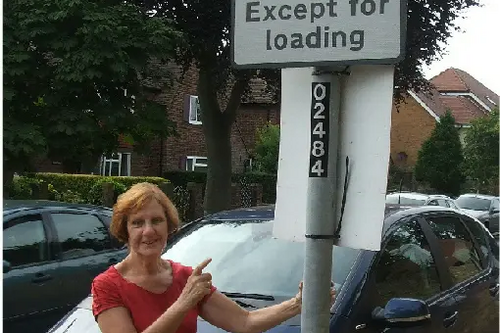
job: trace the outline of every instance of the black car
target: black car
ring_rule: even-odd
[[[25,332],[43,332],[55,324],[63,315],[77,304],[89,293],[91,282],[95,276],[126,256],[127,250],[109,235],[108,230],[113,210],[102,207],[46,201],[13,201],[5,200],[3,204],[3,316],[4,332],[10,333]]]
[[[482,224],[457,210],[435,206],[407,207],[387,205],[386,210],[381,251],[368,251],[334,246],[332,278],[337,292],[337,299],[331,310],[330,333],[352,333],[356,332],[377,333],[437,333],[452,332],[469,333],[498,332],[499,306],[498,296],[499,280],[498,243]],[[163,257],[188,265],[194,266],[209,256],[213,259],[206,271],[212,273],[215,286],[242,306],[252,310],[275,304],[295,295],[304,270],[304,243],[288,241],[272,237],[274,210],[273,206],[227,211],[208,216],[184,226],[169,243]],[[96,333],[101,332],[91,312],[92,296],[88,296],[52,328],[51,333]],[[296,316],[268,332],[274,333],[300,333],[300,316]],[[197,333],[224,333],[199,317]]]

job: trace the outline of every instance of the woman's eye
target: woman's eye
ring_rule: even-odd
[[[136,220],[132,222],[132,225],[135,226],[140,226],[144,223],[142,222],[144,221]]]
[[[158,224],[163,222],[163,219],[157,218],[159,219],[153,219],[153,224]]]

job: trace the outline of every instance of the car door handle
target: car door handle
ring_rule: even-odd
[[[443,324],[445,328],[451,327],[452,326],[456,323],[458,315],[458,311],[454,311],[453,313],[449,314],[447,314],[443,321]]]
[[[51,280],[53,277],[50,275],[38,273],[35,276],[32,280],[33,283],[42,283]]]

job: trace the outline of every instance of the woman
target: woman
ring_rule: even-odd
[[[120,196],[115,204],[110,231],[118,239],[128,245],[129,255],[122,261],[96,277],[92,284],[93,303],[92,309],[102,333],[175,333],[195,333],[197,329],[197,317],[200,316],[210,323],[229,332],[244,333],[253,333],[265,331],[296,315],[301,312],[302,285],[295,297],[280,304],[249,312],[212,287],[212,275],[202,271],[210,263],[211,259],[205,260],[194,269],[172,261],[162,259],[161,255],[166,245],[168,236],[177,230],[179,219],[175,207],[165,194],[155,185],[147,183],[138,183]],[[332,288],[332,302],[334,297],[334,292]]]

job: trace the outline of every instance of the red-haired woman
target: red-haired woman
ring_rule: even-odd
[[[133,186],[118,198],[114,208],[110,231],[118,239],[128,245],[129,253],[125,259],[97,276],[92,283],[93,304],[92,309],[101,331],[105,333],[195,333],[197,329],[197,317],[200,316],[213,325],[229,332],[244,333],[263,332],[300,313],[301,309],[302,286],[294,298],[276,305],[248,312],[223,294],[216,291],[210,273],[204,273],[203,269],[211,262],[209,258],[194,269],[172,261],[162,259],[161,255],[166,245],[168,236],[177,230],[179,220],[176,208],[164,193],[155,185],[147,183],[140,183]],[[332,302],[334,297],[334,292],[332,288]]]

